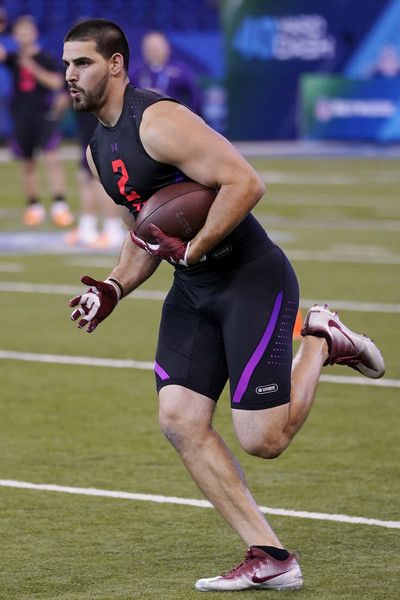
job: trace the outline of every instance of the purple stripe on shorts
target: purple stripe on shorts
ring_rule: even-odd
[[[55,149],[60,145],[61,141],[61,134],[58,130],[54,130],[56,131],[53,131],[49,138],[43,147],[43,150],[50,151]]]
[[[9,145],[10,149],[15,157],[17,158],[21,158],[23,155],[22,149],[15,138],[11,138],[9,141]]]
[[[155,363],[155,367],[154,365],[155,372],[163,381],[169,379],[170,377],[162,367],[156,362]]]
[[[260,361],[271,339],[277,322],[283,298],[283,290],[277,296],[274,305],[271,316],[261,340],[242,373],[233,396],[233,402],[238,403],[241,401],[242,397],[246,390],[251,377],[256,367]]]

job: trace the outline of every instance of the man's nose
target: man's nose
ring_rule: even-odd
[[[73,65],[71,65],[66,69],[65,78],[67,82],[78,80],[77,79],[77,72],[76,67],[75,69]]]

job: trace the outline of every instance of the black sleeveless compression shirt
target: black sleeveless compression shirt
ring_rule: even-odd
[[[93,159],[102,184],[108,194],[117,204],[127,207],[132,215],[136,216],[144,204],[159,188],[190,179],[176,167],[156,161],[147,154],[140,140],[139,131],[143,113],[150,105],[162,101],[176,101],[164,95],[128,85],[125,91],[122,113],[114,127],[106,127],[99,122],[90,144]],[[261,244],[269,248],[274,245],[255,218],[250,213],[235,229],[210,252],[209,258],[229,258],[234,265],[238,256]],[[210,262],[206,261],[186,270],[188,271],[208,269]]]
[[[106,127],[99,122],[90,144],[91,152],[102,184],[108,194],[116,203],[127,207],[132,214],[136,216],[147,199],[159,189],[170,184],[189,179],[180,170],[173,166],[160,163],[152,159],[146,152],[140,140],[139,131],[143,113],[148,106],[160,101],[174,101],[166,96],[150,91],[132,87],[128,85],[125,92],[122,112],[116,124],[112,127]]]

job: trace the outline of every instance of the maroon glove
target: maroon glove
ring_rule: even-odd
[[[172,237],[166,234],[156,226],[151,223],[149,226],[157,243],[149,243],[136,236],[133,232],[130,233],[132,241],[138,246],[156,257],[188,267],[187,257],[190,246],[190,242],[184,242],[178,238]]]
[[[89,276],[82,276],[81,282],[89,286],[89,290],[85,293],[72,298],[69,302],[69,307],[78,307],[71,313],[71,320],[76,321],[79,317],[84,316],[78,323],[78,328],[84,328],[88,323],[87,332],[90,333],[106,318],[111,314],[121,297],[121,291],[118,285],[109,280],[103,281],[99,281],[94,279]]]

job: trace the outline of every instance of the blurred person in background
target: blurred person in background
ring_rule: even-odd
[[[92,138],[98,122],[95,116],[90,113],[80,113],[73,110],[76,127],[76,134],[80,149],[80,156],[77,174],[80,210],[76,228],[66,234],[65,241],[70,246],[78,245],[98,249],[120,248],[126,233],[122,223],[120,209],[107,194],[101,184],[92,175],[86,159],[86,150]],[[71,100],[67,85],[65,83],[63,92],[57,96],[55,107],[60,117],[71,108]],[[77,20],[76,24],[88,19],[88,17],[82,17]]]
[[[3,141],[9,137],[11,132],[10,129],[11,118],[10,113],[10,99],[12,87],[12,78],[9,70],[5,65],[0,63],[0,138]],[[7,12],[4,7],[0,6],[0,45],[4,47],[7,52],[11,52],[16,51],[17,46],[12,37],[9,24],[9,20]]]
[[[142,55],[142,60],[134,65],[130,73],[130,77],[138,87],[162,93],[177,99],[197,113],[201,112],[201,92],[194,74],[188,65],[172,58],[172,47],[164,34],[158,31],[154,31],[146,34],[143,39],[141,47]]]
[[[0,44],[5,48],[7,52],[15,52],[17,49],[17,44],[13,38],[9,21],[8,13],[4,7],[0,5]],[[1,64],[1,70],[6,68]]]
[[[393,45],[385,45],[381,50],[374,65],[370,72],[370,77],[383,78],[389,78],[400,77],[400,57],[397,48]]]
[[[9,25],[8,16],[7,12],[4,7],[0,6],[0,36],[6,35],[8,33],[9,29]]]
[[[66,235],[66,243],[70,245],[77,244],[101,249],[114,248],[120,248],[126,233],[122,226],[120,209],[106,193],[103,187],[97,179],[92,176],[86,158],[86,149],[90,142],[98,122],[95,116],[90,113],[76,112],[75,116],[77,123],[77,135],[81,150],[81,157],[79,165],[78,180],[80,199],[80,214],[77,227]],[[98,220],[102,220],[102,231],[98,229]],[[70,102],[69,94],[65,94],[69,106]]]
[[[72,224],[73,218],[65,198],[65,178],[64,169],[57,150],[61,139],[57,126],[56,114],[52,109],[54,94],[63,89],[63,78],[55,60],[48,54],[42,51],[39,42],[39,32],[34,18],[27,14],[16,19],[12,29],[13,37],[18,47],[17,51],[8,51],[5,45],[0,45],[0,60],[10,69],[13,79],[13,95],[11,105],[13,121],[13,136],[11,144],[15,156],[21,160],[23,183],[27,204],[23,217],[24,225],[35,226],[43,222],[47,214],[39,195],[39,179],[37,159],[37,152],[42,150],[47,180],[52,197],[51,218],[58,227],[66,227]]]

